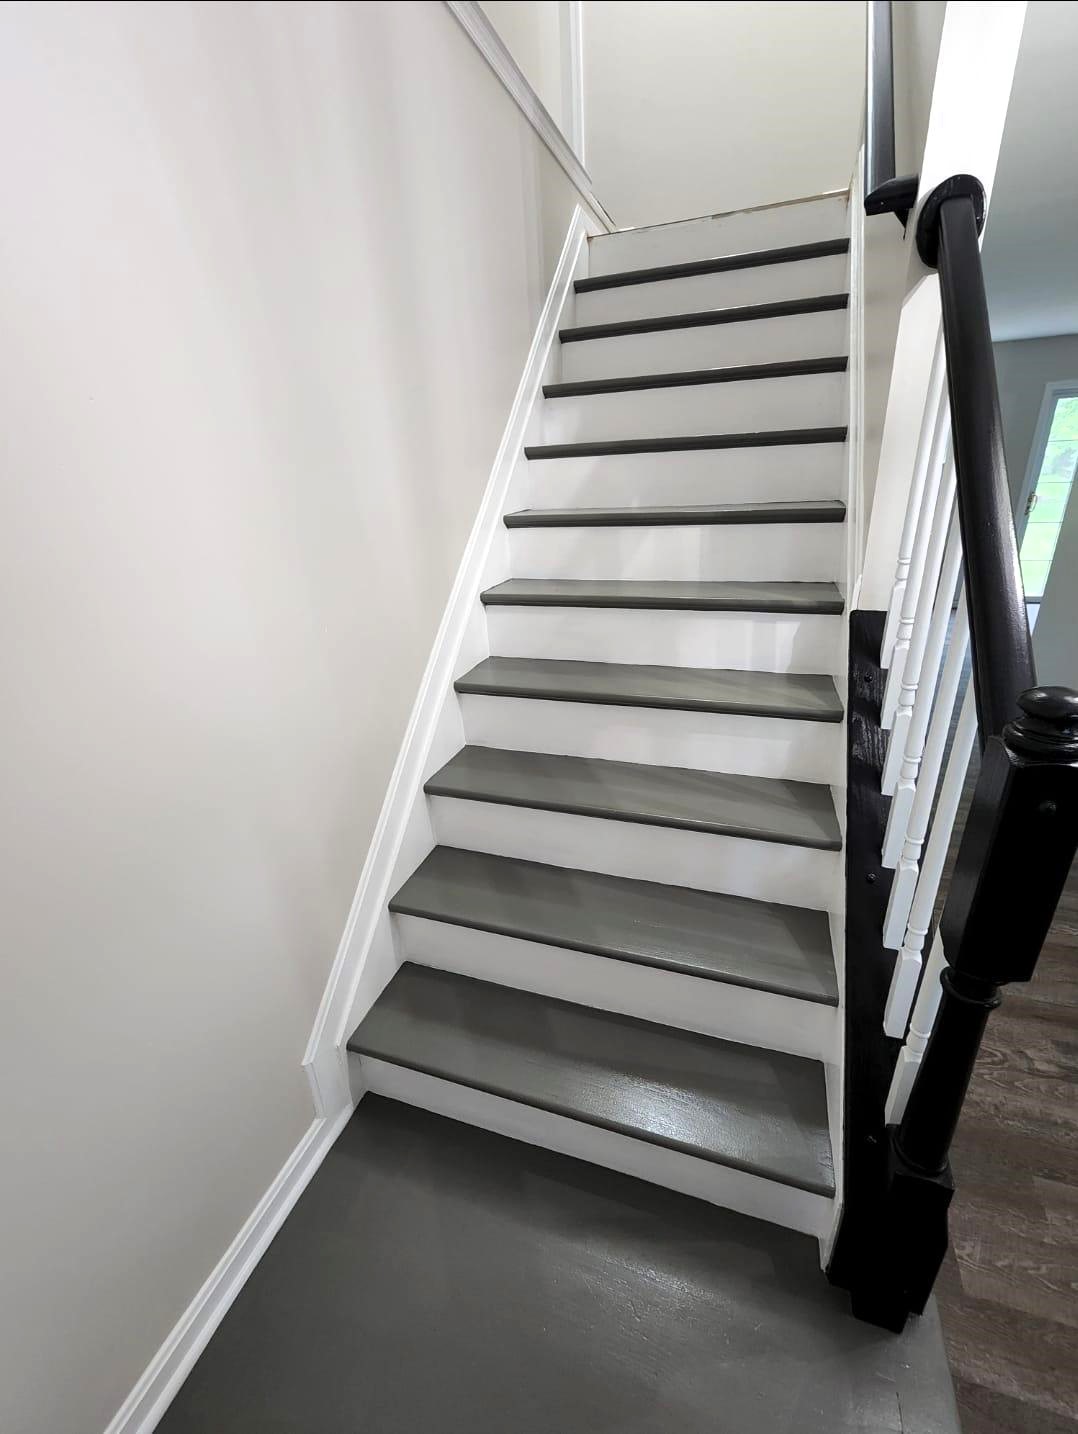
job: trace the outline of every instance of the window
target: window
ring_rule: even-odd
[[[1026,524],[1020,550],[1021,569],[1027,598],[1035,600],[1042,598],[1078,463],[1078,393],[1056,395],[1044,448],[1025,510]]]

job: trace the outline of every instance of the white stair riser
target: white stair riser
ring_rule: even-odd
[[[631,229],[590,238],[588,249],[588,273],[595,276],[621,271],[750,252],[843,237],[850,233],[847,196],[837,195],[708,216],[662,225]]]
[[[838,1050],[837,1011],[834,1007],[631,962],[412,916],[396,916],[398,947],[405,959],[434,968],[736,1042],[826,1061],[836,1060]]]
[[[437,841],[443,845],[561,866],[738,895],[768,901],[826,911],[837,878],[841,853],[648,824],[447,797],[430,797],[430,810]]]
[[[573,323],[582,325],[603,323],[816,296],[848,291],[848,262],[845,253],[793,262],[758,266],[642,284],[627,285],[576,294]]]
[[[597,608],[567,608],[488,605],[486,611],[492,655],[700,667],[719,667],[759,671],[838,674],[840,664],[841,616],[818,614],[804,615],[730,612]]]
[[[765,777],[836,784],[841,780],[844,753],[842,724],[714,713],[466,694],[460,698],[467,741],[471,745],[669,766]]]
[[[623,376],[835,356],[846,352],[848,318],[845,309],[819,312],[570,342],[559,344],[562,381],[600,379]]]
[[[822,373],[714,384],[695,385],[550,399],[542,405],[543,442],[564,443],[630,438],[681,437],[703,434],[758,432],[844,425],[847,410],[845,373]]]
[[[369,1057],[358,1058],[363,1084],[367,1091],[568,1156],[580,1159],[819,1238],[828,1232],[833,1216],[833,1200],[583,1122]]]
[[[511,528],[508,533],[513,577],[612,580],[740,580],[834,581],[841,575],[845,538],[842,523],[806,523],[673,526]]]
[[[525,479],[527,507],[587,507],[681,505],[728,502],[765,502],[839,498],[844,493],[847,449],[841,444],[816,444],[608,456],[526,460]]]

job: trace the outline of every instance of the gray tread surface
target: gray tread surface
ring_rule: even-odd
[[[508,528],[622,526],[699,526],[841,523],[845,517],[845,506],[840,500],[804,500],[752,503],[606,508],[528,509],[505,514],[504,523]]]
[[[802,261],[848,253],[849,239],[843,237],[765,250],[746,251],[704,259],[630,270],[576,280],[573,287],[576,292],[583,293],[624,286],[644,284],[755,267]]]
[[[835,1193],[822,1065],[804,1058],[768,1052],[407,963],[400,968],[348,1043],[350,1050],[826,1196]]]
[[[755,321],[811,313],[841,310],[848,307],[848,293],[831,294],[637,319],[567,327],[558,331],[561,343],[585,341],[686,328]]]
[[[552,444],[526,445],[524,451],[526,459],[533,460],[595,456],[612,456],[662,452],[669,453],[736,449],[751,447],[801,446],[822,443],[846,443],[848,429],[843,425],[792,430],[769,430],[689,436],[591,440]]]
[[[839,1004],[827,914],[728,895],[571,869],[448,847],[436,847],[391,900],[391,911],[645,965],[832,1006]]]
[[[820,784],[616,761],[466,745],[426,782],[424,790],[430,795],[570,813],[834,851],[841,850],[840,833],[829,788]]]
[[[517,578],[506,581],[480,594],[485,605],[622,608],[676,610],[740,611],[800,614],[841,614],[844,604],[836,584],[825,582],[747,582],[590,580]]]
[[[713,366],[709,368],[588,380],[567,381],[544,384],[543,393],[546,398],[554,399],[663,388],[685,387],[841,372],[847,371],[848,361],[846,355],[812,359],[788,360],[748,365]]]
[[[453,684],[460,693],[749,715],[836,723],[842,721],[843,709],[831,676],[651,665],[498,656],[486,658]]]

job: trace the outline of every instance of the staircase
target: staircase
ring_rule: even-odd
[[[843,196],[593,238],[560,332],[557,380],[545,384],[539,440],[526,447],[528,506],[504,515],[512,576],[481,593],[490,654],[454,683],[467,743],[424,784],[436,846],[391,899],[399,967],[348,1043],[366,1089],[827,1239],[835,1222],[841,1050],[842,825],[833,794],[844,785],[846,385],[848,216]]]

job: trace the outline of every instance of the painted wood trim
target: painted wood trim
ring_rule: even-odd
[[[478,609],[486,564],[495,538],[502,534],[511,481],[522,455],[525,433],[541,398],[541,388],[564,306],[572,293],[572,281],[586,258],[586,238],[595,229],[579,204],[574,211],[481,503],[413,707],[358,886],[303,1060],[319,1115],[333,1114],[351,1101],[344,1045],[354,1023],[351,1018],[365,967],[381,923],[385,923],[391,884],[414,809],[425,804],[422,788],[426,778],[445,702],[454,701],[453,686],[469,622]]]
[[[445,0],[446,6],[459,23],[537,134],[608,232],[615,230],[615,223],[594,192],[591,178],[572,146],[533,88],[479,4],[460,0]]]
[[[352,1114],[350,1103],[332,1118],[318,1118],[312,1123],[193,1300],[177,1322],[106,1429],[104,1434],[151,1434],[267,1248]]]

